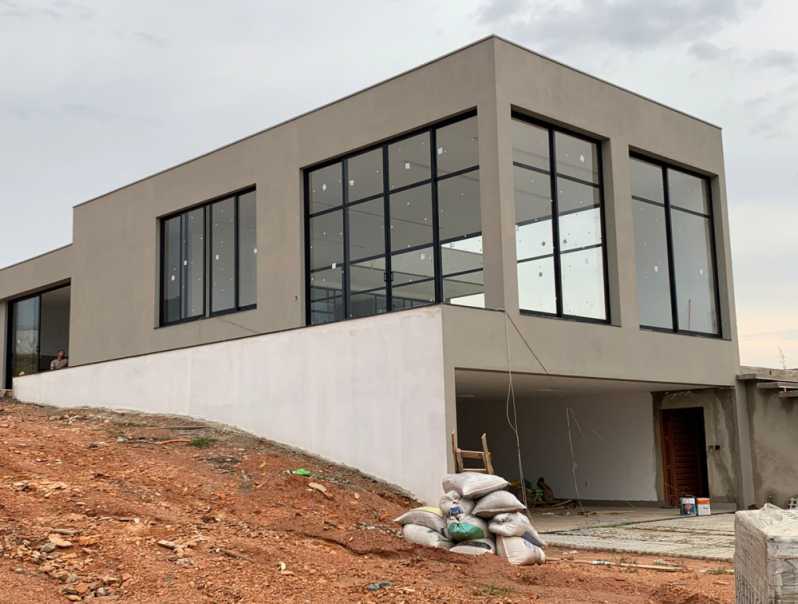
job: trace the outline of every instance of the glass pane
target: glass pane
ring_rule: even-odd
[[[257,304],[257,259],[258,255],[257,238],[257,219],[256,192],[252,191],[239,197],[239,214],[238,218],[239,236],[239,306],[250,306]]]
[[[563,314],[567,315],[600,319],[606,319],[604,279],[603,254],[602,247],[561,254],[562,295],[563,299]]]
[[[636,260],[636,274],[640,321],[641,325],[671,329],[673,328],[666,232],[665,208],[642,202],[633,202],[633,207],[635,224]]]
[[[440,181],[438,185],[439,235],[441,241],[473,234],[481,232],[480,200],[479,191],[479,170],[467,173]]]
[[[669,199],[672,206],[678,207],[705,214],[709,214],[709,205],[708,182],[706,179],[696,177],[674,169],[668,168],[668,185]]]
[[[310,252],[311,260],[310,264],[311,270],[322,268],[335,268],[343,263],[343,224],[342,211],[335,211],[329,213],[310,218]]]
[[[654,164],[633,158],[632,157],[630,162],[631,178],[631,187],[632,195],[660,203],[664,203],[664,189],[662,168]]]
[[[559,224],[560,250],[564,251],[602,243],[601,222],[601,214],[600,209],[596,208],[567,214],[560,216]]]
[[[385,254],[384,198],[377,199],[348,207],[349,219],[349,249],[350,261]]]
[[[553,244],[552,221],[549,219],[518,226],[516,226],[516,256],[519,261],[532,258],[553,254]]]
[[[40,302],[41,308],[41,317],[39,351],[39,360],[38,365],[40,371],[47,371],[51,369],[51,364],[56,358],[59,351],[63,351],[66,359],[69,353],[70,304],[71,292],[70,287],[66,287],[41,294]]]
[[[598,164],[598,145],[594,143],[560,132],[555,132],[556,166],[557,173],[574,177],[588,182],[599,183]]]
[[[418,245],[430,243],[433,241],[433,224],[431,194],[431,185],[427,184],[422,186],[410,189],[390,196],[390,225],[391,247],[393,251],[397,251]]]
[[[447,243],[441,245],[442,269],[444,275],[482,268],[483,264],[483,250],[482,237],[479,236],[455,241]]]
[[[398,287],[394,286],[392,292],[392,306],[393,310],[397,310],[428,305],[434,303],[435,299],[435,289],[433,280],[428,280],[423,282],[418,282]]]
[[[315,272],[310,274],[311,324],[318,324],[342,320],[344,316],[343,279],[343,267]]]
[[[176,216],[164,221],[163,236],[163,273],[162,296],[163,320],[167,323],[180,320],[181,316],[180,291],[180,272],[181,216]]]
[[[600,205],[600,193],[598,187],[586,185],[567,179],[557,177],[558,197],[558,210],[560,214],[566,213],[575,210],[579,210]]]
[[[350,288],[352,292],[363,291],[384,288],[385,284],[385,258],[381,257],[350,265]]]
[[[677,210],[671,212],[673,239],[673,247],[679,329],[689,331],[715,334],[719,332],[715,298],[714,268],[711,253],[711,224],[709,219]]]
[[[349,158],[347,162],[348,194],[348,201],[352,202],[379,194],[383,192],[383,158],[382,149],[376,149],[369,152]]]
[[[356,293],[352,293],[350,300],[350,310],[349,317],[353,318],[371,316],[387,312],[387,298],[386,291],[383,289],[368,292]]]
[[[476,117],[472,117],[438,129],[436,133],[436,140],[437,168],[438,176],[476,166],[479,162],[478,155],[478,126]]]
[[[514,167],[514,191],[516,211],[516,223],[521,224],[532,220],[551,216],[551,183],[549,175],[518,167]]]
[[[514,119],[512,125],[513,161],[521,163],[548,171],[550,167],[549,142],[548,131],[544,128]]]
[[[204,295],[205,285],[204,281],[205,247],[204,237],[205,229],[205,216],[203,207],[188,212],[184,215],[183,240],[182,290],[182,318],[189,318],[203,315],[205,311],[204,304]]]
[[[389,145],[389,166],[390,188],[395,189],[431,178],[430,134],[426,132]]]
[[[342,204],[342,198],[343,194],[342,185],[342,165],[341,162],[310,172],[309,177],[309,187],[310,213],[316,213]]]
[[[474,307],[485,308],[484,283],[483,271],[476,271],[476,272],[450,277],[443,279],[443,300],[447,303]]]
[[[38,372],[39,321],[39,312],[40,298],[37,296],[32,298],[14,303],[13,308],[13,342],[11,370],[12,378]]]
[[[230,198],[211,205],[211,238],[212,242],[211,257],[212,282],[211,299],[211,312],[217,312],[227,310],[235,307],[235,207],[234,198]]]
[[[542,258],[542,259],[520,262],[518,268],[519,308],[524,310],[556,314],[556,296],[554,266],[553,257]]]
[[[553,242],[551,214],[551,207],[550,176],[515,166],[514,170],[516,222],[516,253],[519,260],[553,253]]]
[[[433,249],[430,247],[410,252],[393,255],[391,260],[392,266],[392,282],[394,287],[411,282],[433,277],[434,275],[434,262]]]

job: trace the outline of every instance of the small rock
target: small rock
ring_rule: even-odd
[[[382,581],[374,583],[368,585],[367,588],[368,591],[373,592],[378,591],[382,589],[388,588],[392,586],[392,581]]]
[[[64,539],[59,535],[55,533],[51,533],[48,537],[48,540],[57,547],[62,548],[67,548],[72,547],[72,543],[69,541]]]
[[[45,543],[39,548],[41,552],[45,553],[49,553],[53,552],[56,548],[56,545],[52,542],[49,541]]]
[[[110,588],[106,587],[99,587],[94,594],[100,597],[110,596],[111,592]]]
[[[76,602],[78,601],[82,601],[82,597],[74,594],[69,594],[65,596],[67,600]]]
[[[157,546],[158,545],[165,548],[174,550],[178,549],[179,545],[177,543],[166,540],[160,540],[157,542]]]

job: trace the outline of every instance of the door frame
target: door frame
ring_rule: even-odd
[[[661,499],[664,504],[670,506],[678,505],[680,494],[671,494],[669,484],[669,474],[665,433],[665,423],[663,419],[665,413],[692,413],[701,419],[701,432],[703,444],[700,448],[699,468],[700,480],[704,492],[691,494],[697,496],[710,496],[707,448],[707,433],[706,428],[707,424],[705,410],[702,405],[680,405],[678,406],[659,407],[656,414],[658,447],[659,451],[658,462]]]

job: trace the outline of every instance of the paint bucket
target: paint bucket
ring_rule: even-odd
[[[710,498],[704,498],[700,497],[696,499],[696,508],[698,516],[707,516],[711,515]]]
[[[693,496],[685,496],[680,498],[680,515],[687,516],[696,515],[696,498]]]

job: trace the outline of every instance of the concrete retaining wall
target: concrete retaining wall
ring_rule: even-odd
[[[96,406],[189,416],[222,422],[352,467],[403,488],[423,500],[436,501],[440,495],[440,480],[446,469],[447,452],[441,314],[436,307],[335,324],[307,328],[78,367],[14,379],[14,392],[20,400],[66,407]]]

